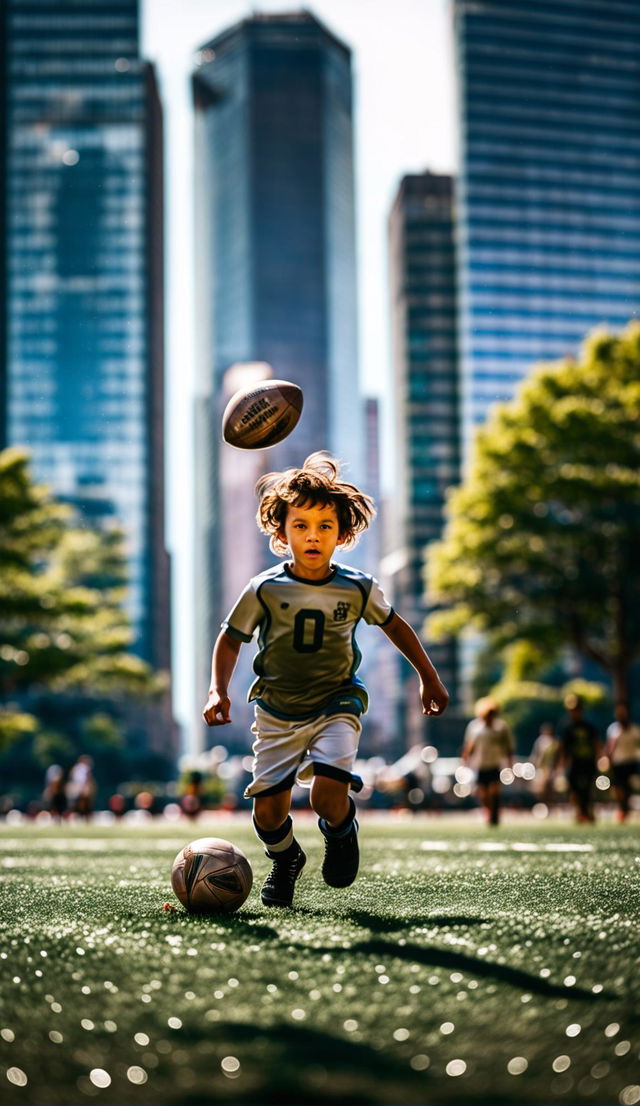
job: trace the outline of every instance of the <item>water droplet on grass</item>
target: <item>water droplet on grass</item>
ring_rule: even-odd
[[[236,1078],[240,1073],[240,1062],[235,1056],[228,1056],[223,1058],[220,1065],[223,1072],[228,1078]]]
[[[454,1077],[464,1074],[467,1068],[466,1062],[461,1059],[454,1059],[448,1063],[445,1070],[447,1075]]]
[[[440,1032],[444,1035],[449,1035],[454,1032],[455,1026],[453,1022],[445,1022],[440,1025]]]
[[[576,1037],[580,1034],[581,1030],[581,1026],[578,1022],[568,1025],[565,1032],[568,1037]]]
[[[552,1067],[553,1071],[557,1073],[561,1073],[566,1071],[570,1067],[571,1063],[569,1056],[565,1055],[560,1055],[553,1060]]]
[[[147,1082],[148,1077],[146,1071],[141,1067],[133,1065],[127,1069],[127,1077],[132,1084],[141,1085]]]
[[[180,1029],[183,1023],[180,1018],[174,1017],[170,1017],[167,1023],[170,1028],[175,1029]]]
[[[620,1091],[619,1100],[621,1106],[636,1106],[640,1101],[640,1085],[628,1085]]]
[[[607,1025],[604,1031],[604,1035],[608,1038],[614,1037],[618,1033],[620,1029],[620,1025],[614,1022]]]
[[[25,1072],[19,1067],[10,1067],[6,1072],[6,1077],[9,1082],[16,1086],[22,1087],[27,1085],[28,1081],[28,1078]]]
[[[90,1071],[89,1078],[93,1085],[99,1088],[105,1088],[111,1085],[111,1077],[107,1071],[99,1068],[95,1068]]]
[[[139,1032],[134,1035],[134,1041],[139,1045],[143,1047],[149,1046],[150,1039],[147,1033]]]
[[[509,1060],[507,1067],[509,1074],[514,1075],[519,1075],[525,1072],[528,1067],[528,1062],[525,1057],[517,1056]]]
[[[9,1028],[3,1028],[0,1032],[0,1037],[5,1041],[10,1043],[15,1040],[15,1033]]]

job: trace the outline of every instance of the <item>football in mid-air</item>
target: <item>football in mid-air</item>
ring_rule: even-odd
[[[267,448],[283,440],[294,428],[299,420],[303,405],[303,395],[299,385],[279,379],[266,379],[235,393],[228,402],[222,417],[222,435],[225,442],[234,447],[249,450]]]
[[[201,838],[193,841],[180,850],[174,861],[171,876],[172,887],[179,900],[188,911],[195,913],[230,913],[238,909],[246,900],[252,887],[253,875],[248,859],[242,851],[227,840],[216,838]]]

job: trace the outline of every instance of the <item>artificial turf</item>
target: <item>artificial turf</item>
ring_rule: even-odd
[[[640,935],[640,826],[518,823],[490,831],[476,823],[417,818],[411,821],[364,817],[361,824],[362,866],[357,883],[342,892],[325,887],[320,876],[321,840],[313,821],[298,819],[297,835],[310,856],[291,911],[263,908],[258,891],[268,866],[246,820],[128,826],[0,826],[2,893],[0,941],[0,1102],[30,1104],[223,1104],[581,1103],[634,1105],[640,1102]],[[169,877],[173,857],[182,845],[199,836],[227,837],[246,851],[255,871],[254,889],[235,916],[189,916],[172,896]],[[173,898],[177,913],[162,909]]]

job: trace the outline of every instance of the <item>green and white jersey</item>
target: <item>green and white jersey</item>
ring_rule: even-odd
[[[248,694],[249,701],[255,700],[268,711],[285,718],[307,718],[319,713],[336,697],[356,696],[366,711],[368,704],[367,690],[355,674],[362,658],[355,639],[356,626],[361,619],[371,625],[383,625],[391,619],[393,611],[377,581],[370,575],[349,566],[333,565],[331,574],[322,580],[312,581],[295,576],[288,564],[279,564],[252,578],[221,627],[233,637],[248,643],[258,629],[259,650],[253,663],[257,677]]]

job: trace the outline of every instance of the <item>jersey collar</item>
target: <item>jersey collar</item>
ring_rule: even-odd
[[[301,577],[295,574],[290,567],[288,563],[284,563],[284,570],[287,576],[295,581],[314,586],[323,586],[331,582],[334,578],[337,572],[337,565],[332,565],[330,573],[324,578],[320,580],[313,580]]]

